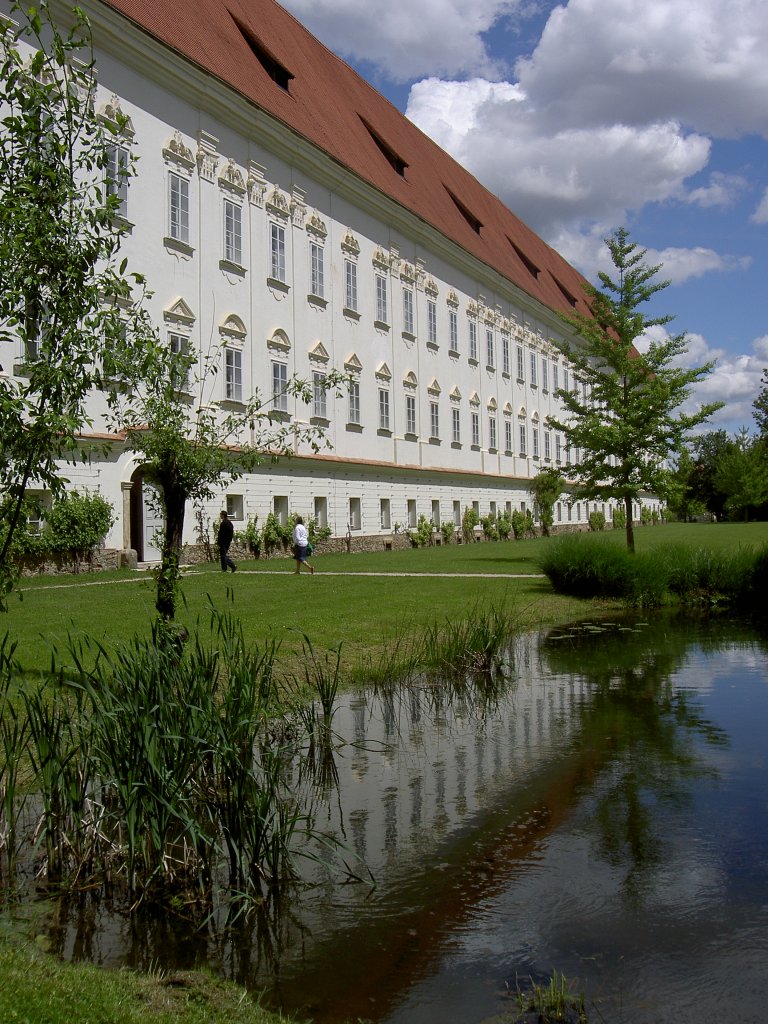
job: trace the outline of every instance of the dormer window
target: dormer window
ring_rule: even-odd
[[[289,83],[295,76],[282,65],[256,38],[251,31],[229,12],[242,37],[269,77],[285,92],[289,92]]]
[[[515,244],[511,239],[506,238],[520,260],[534,279],[538,279],[540,271],[538,267],[529,258],[518,245]]]
[[[483,224],[451,190],[444,186],[455,205],[465,220],[476,234],[480,235]]]
[[[379,150],[398,175],[405,178],[405,171],[408,166],[407,162],[381,137],[365,119],[361,117],[360,119]]]

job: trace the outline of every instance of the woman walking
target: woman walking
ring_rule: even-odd
[[[294,574],[299,574],[303,564],[309,569],[310,574],[314,574],[314,568],[308,561],[309,554],[311,553],[309,543],[308,533],[301,516],[297,516],[295,522],[293,533],[293,548],[296,567]]]

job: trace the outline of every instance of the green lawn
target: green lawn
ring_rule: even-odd
[[[334,647],[341,643],[346,667],[361,665],[395,637],[433,622],[461,619],[475,604],[507,601],[525,623],[561,622],[588,612],[591,605],[555,595],[546,579],[511,579],[504,574],[538,573],[538,553],[553,540],[530,540],[459,545],[367,554],[315,555],[316,576],[294,576],[291,559],[243,561],[236,575],[223,575],[214,564],[197,567],[185,575],[179,621],[190,627],[207,616],[209,602],[223,609],[230,601],[241,619],[247,639],[259,642],[272,635],[280,639],[286,659],[301,646],[300,632],[306,633],[317,646]],[[44,668],[49,663],[52,646],[65,647],[68,637],[88,636],[110,645],[147,631],[154,615],[154,583],[151,575],[123,572],[61,577],[37,577],[24,582],[22,600],[13,599],[1,625],[19,642],[18,656],[26,669]],[[674,524],[636,529],[637,550],[671,542],[718,549],[768,544],[768,523],[747,524]],[[625,543],[622,531],[604,533],[605,543]],[[420,576],[381,576],[368,573],[416,573]]]

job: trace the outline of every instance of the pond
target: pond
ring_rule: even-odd
[[[334,745],[317,756],[314,783],[316,823],[342,843],[339,856],[315,843],[306,849],[306,886],[281,905],[266,903],[254,926],[224,933],[213,924],[195,933],[179,918],[144,921],[115,915],[96,898],[60,905],[51,928],[55,949],[67,958],[171,969],[205,964],[266,994],[266,1002],[326,1024],[359,1019],[385,1024],[479,1024],[515,1008],[508,989],[531,978],[544,983],[556,969],[585,991],[591,1020],[625,1024],[764,1021],[768,988],[768,665],[766,644],[736,622],[686,619],[668,615],[587,623],[518,638],[511,647],[504,686],[426,684],[356,693],[339,701],[333,721]]]

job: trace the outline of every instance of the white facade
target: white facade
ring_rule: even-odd
[[[436,521],[455,520],[474,502],[481,515],[532,505],[527,483],[544,466],[557,465],[566,477],[569,459],[564,440],[547,426],[548,414],[559,412],[553,391],[570,384],[567,367],[547,340],[562,334],[563,324],[551,310],[264,112],[98,3],[86,5],[93,24],[101,110],[119,109],[130,121],[119,144],[137,158],[123,212],[131,227],[122,246],[131,270],[143,273],[153,294],[148,304],[155,324],[171,345],[220,352],[221,368],[204,400],[234,407],[256,391],[269,399],[275,382],[295,373],[309,380],[333,367],[351,373],[356,393],[336,398],[332,392],[309,407],[289,397],[283,408],[292,421],[322,425],[331,448],[319,457],[307,450],[233,483],[222,482],[221,497],[206,510],[211,519],[227,504],[239,524],[272,511],[315,516],[336,535],[389,533],[397,522],[407,529],[422,514]],[[101,491],[119,514],[107,546],[138,549],[140,558],[153,556],[141,509],[139,464],[116,443],[110,457],[64,471],[74,486]],[[105,430],[103,395],[93,396],[94,431]],[[185,540],[195,542],[195,524],[188,508]]]

